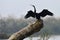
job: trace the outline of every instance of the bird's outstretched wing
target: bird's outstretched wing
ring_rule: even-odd
[[[25,17],[26,18],[32,17],[35,18],[36,13],[36,9],[34,5],[32,5],[34,8],[34,13],[32,10],[28,11]]]
[[[25,16],[25,18],[34,17],[35,19],[35,15],[34,12],[30,10],[30,12],[29,10]]]
[[[46,15],[53,16],[53,13],[47,10],[48,9],[43,9],[43,11],[38,14],[42,17],[45,17]]]

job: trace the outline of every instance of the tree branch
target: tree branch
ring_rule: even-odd
[[[35,33],[39,31],[43,28],[43,22],[40,18],[40,20],[38,20],[34,23],[33,24],[29,25],[26,27],[13,34],[11,36],[8,40],[22,40],[27,37],[33,34],[34,33]]]

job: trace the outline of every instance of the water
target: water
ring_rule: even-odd
[[[52,36],[47,40],[60,40],[60,35],[55,35],[57,36]],[[33,37],[32,40],[41,40],[40,37]],[[29,38],[25,38],[24,40],[31,40]]]

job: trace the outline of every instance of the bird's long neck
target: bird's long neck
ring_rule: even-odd
[[[34,8],[34,13],[36,13],[36,9],[34,5],[32,5]]]

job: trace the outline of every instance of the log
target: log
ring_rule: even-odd
[[[43,20],[39,19],[41,20],[38,20],[34,23],[30,25],[29,25],[26,27],[13,34],[10,36],[8,40],[22,40],[27,37],[33,34],[34,33],[38,32],[39,31],[43,28]]]

